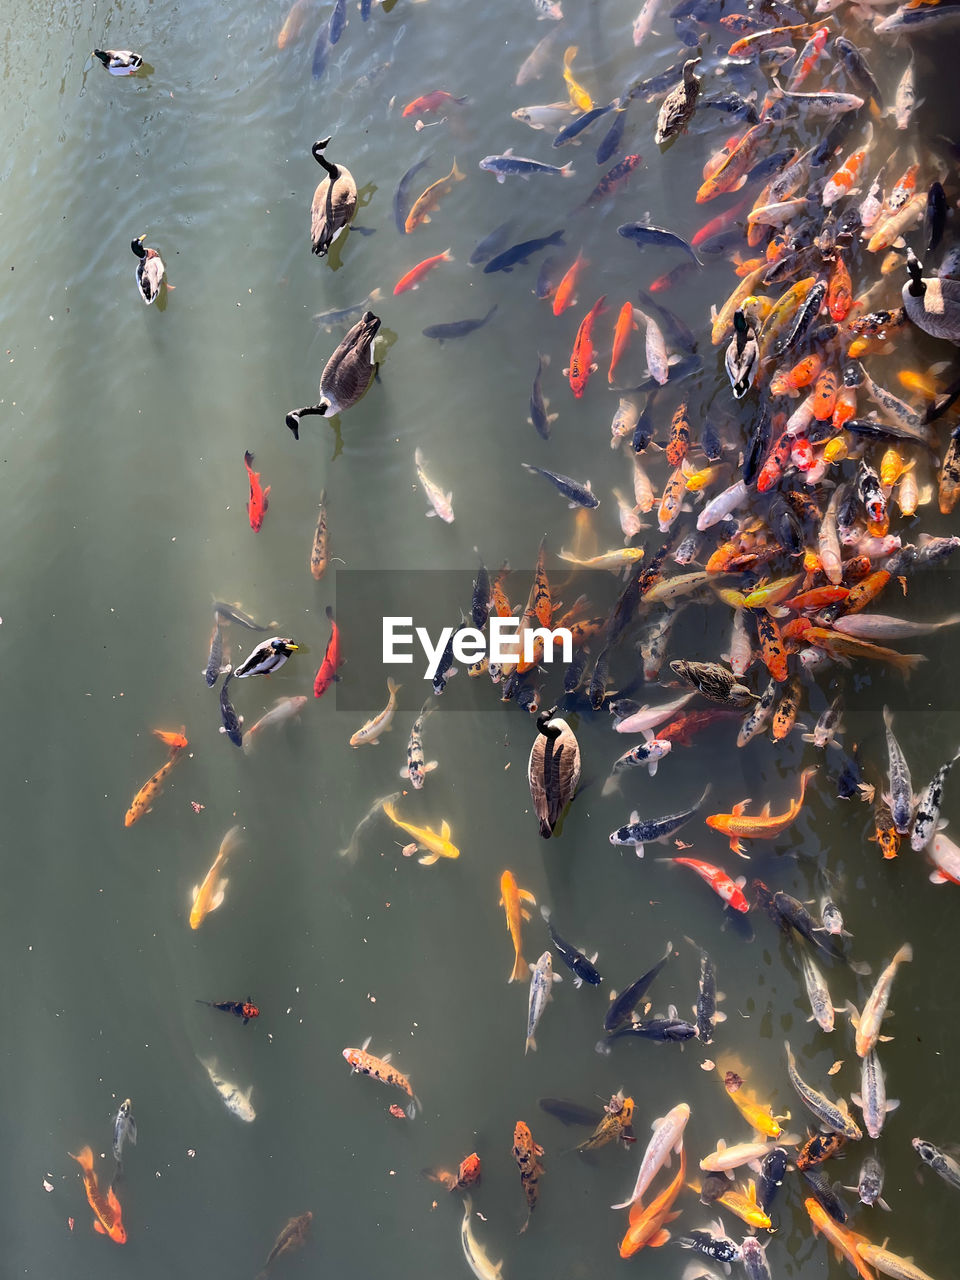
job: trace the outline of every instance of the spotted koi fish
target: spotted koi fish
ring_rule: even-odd
[[[353,1071],[372,1077],[383,1083],[401,1089],[412,1101],[405,1111],[410,1119],[414,1118],[418,1109],[422,1109],[422,1105],[414,1093],[409,1078],[390,1064],[390,1053],[381,1058],[368,1052],[368,1047],[372,1037],[368,1037],[360,1048],[347,1048],[343,1050],[343,1056]]]
[[[537,1204],[539,1189],[539,1180],[544,1170],[539,1161],[544,1154],[543,1148],[534,1142],[530,1128],[524,1121],[518,1121],[515,1126],[513,1146],[513,1155],[520,1172],[521,1181],[528,1204],[528,1217],[520,1233],[526,1230],[531,1215]]]

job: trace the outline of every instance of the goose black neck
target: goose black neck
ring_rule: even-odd
[[[542,713],[537,718],[537,727],[540,733],[553,740],[559,737],[562,731],[560,727],[549,724],[553,713],[552,712]]]
[[[325,169],[332,181],[334,181],[340,176],[340,170],[338,166],[327,160],[323,153],[331,138],[316,142],[312,149],[312,153],[316,161]]]
[[[292,432],[295,439],[299,440],[299,426],[300,418],[304,416],[324,416],[326,411],[326,406],[319,405],[306,406],[290,412],[286,415],[285,420],[286,425]]]
[[[920,298],[924,296],[926,287],[922,279],[922,268],[918,259],[912,255],[907,259],[907,267],[910,277],[910,283],[908,290],[911,297]]]

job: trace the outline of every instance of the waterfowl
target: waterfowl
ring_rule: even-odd
[[[317,162],[325,169],[328,176],[321,181],[314,194],[311,209],[311,241],[313,253],[322,256],[326,255],[331,245],[344,231],[353,217],[357,206],[357,192],[356,183],[348,168],[330,163],[323,154],[332,139],[328,137],[316,142],[312,148],[312,153]]]
[[[317,404],[292,411],[286,415],[286,424],[299,440],[299,418],[306,415],[332,416],[351,408],[362,397],[378,367],[373,360],[373,343],[381,323],[381,319],[368,310],[346,335],[328,361],[321,376],[319,388],[321,399]]]
[[[131,249],[140,260],[136,269],[136,278],[138,290],[145,303],[149,305],[156,300],[165,277],[165,266],[157,250],[143,247],[144,235],[131,241]]]
[[[678,133],[684,132],[695,111],[697,97],[700,92],[701,80],[694,73],[694,69],[702,59],[698,57],[685,61],[682,71],[683,77],[681,83],[671,90],[662,103],[659,111],[655,135],[655,143],[659,146]]]
[[[290,638],[273,637],[258,644],[251,653],[232,673],[237,679],[260,674],[269,675],[282,667],[292,653],[297,652],[300,646]]]
[[[725,356],[725,368],[730,381],[735,399],[743,398],[756,378],[759,364],[759,351],[756,330],[752,318],[741,309],[737,309],[734,315],[734,334],[727,348]]]
[[[935,277],[923,278],[921,264],[912,250],[908,250],[906,264],[910,279],[902,288],[902,301],[909,319],[926,333],[960,345],[960,281]]]
[[[542,838],[550,838],[563,812],[572,799],[580,779],[581,767],[579,744],[572,730],[565,720],[554,716],[555,707],[537,717],[538,735],[534,742],[528,762],[528,781]]]
[[[113,76],[127,76],[138,72],[144,63],[141,56],[129,50],[94,50],[93,54]]]

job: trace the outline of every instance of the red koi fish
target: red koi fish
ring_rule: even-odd
[[[592,338],[592,328],[595,320],[604,310],[605,295],[603,295],[581,321],[572,350],[569,368],[563,370],[564,376],[568,377],[575,398],[582,398],[590,376],[598,367],[593,359],[594,353]]]
[[[726,872],[710,863],[698,859],[681,857],[661,860],[688,867],[697,873],[718,895],[727,905],[738,912],[745,913],[749,911],[749,904],[742,890],[745,881],[742,876],[736,881],[732,880]]]
[[[450,262],[454,260],[451,250],[447,249],[443,253],[426,259],[413,268],[400,279],[394,288],[393,292],[394,296],[418,288],[420,283],[430,271],[443,262]]]
[[[342,663],[340,651],[340,633],[334,618],[332,609],[329,605],[326,610],[326,614],[331,624],[331,635],[326,648],[323,660],[317,673],[314,683],[314,696],[319,698],[333,682],[338,681],[337,669]]]
[[[404,118],[413,115],[420,116],[437,112],[452,104],[463,105],[468,101],[468,97],[456,97],[448,92],[441,90],[436,90],[419,97],[406,105],[401,113]]]
[[[108,1188],[106,1196],[100,1188],[94,1166],[93,1150],[88,1146],[84,1146],[76,1155],[69,1153],[81,1166],[84,1186],[89,1204],[95,1215],[93,1226],[98,1233],[106,1235],[116,1244],[126,1244],[127,1236],[122,1221],[121,1206],[112,1188]]]
[[[244,461],[249,481],[250,493],[247,509],[250,526],[255,533],[260,531],[268,505],[269,486],[264,490],[261,484],[260,474],[251,468],[255,457],[249,450],[244,453]]]
[[[166,745],[171,749],[171,758],[178,752],[187,748],[189,744],[185,734],[185,727],[178,731],[167,731],[156,729],[151,730],[151,733],[159,738]]]

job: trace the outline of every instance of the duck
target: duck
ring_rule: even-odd
[[[316,405],[303,407],[288,413],[285,420],[295,439],[299,439],[300,417],[308,415],[333,416],[350,408],[358,402],[365,392],[379,366],[373,360],[373,344],[381,323],[381,319],[368,310],[346,335],[327,362],[320,379],[319,389],[321,398]]]
[[[528,762],[528,782],[542,838],[550,838],[567,806],[573,798],[580,780],[581,768],[580,748],[574,732],[566,721],[556,716],[556,707],[537,716],[538,735],[534,742]]]
[[[945,339],[960,345],[960,281],[936,277],[924,278],[921,264],[912,250],[908,250],[906,263],[909,279],[902,289],[902,302],[908,317],[915,325],[931,336]]]
[[[140,260],[136,270],[137,287],[145,303],[149,305],[155,301],[165,278],[166,271],[164,263],[157,250],[143,245],[145,236],[141,236],[131,241],[131,249]]]
[[[752,317],[745,313],[743,309],[738,309],[734,314],[734,334],[725,353],[725,368],[730,381],[735,399],[740,399],[744,397],[756,378],[759,366],[759,349],[756,330]]]
[[[231,674],[237,678],[244,678],[255,675],[269,675],[278,670],[285,664],[291,654],[299,650],[299,646],[293,639],[274,636],[258,644],[251,653]]]
[[[134,74],[143,67],[143,59],[141,55],[128,50],[94,50],[93,54],[113,76],[126,76]]]
[[[332,136],[315,142],[311,151],[315,159],[326,171],[327,175],[316,188],[311,205],[311,235],[312,253],[324,257],[333,243],[346,229],[354,215],[357,205],[357,187],[353,176],[345,166],[333,164],[325,158],[324,151],[332,140]]]
[[[686,130],[687,126],[695,111],[697,97],[701,87],[701,79],[694,74],[694,68],[700,63],[701,57],[686,60],[683,66],[681,83],[671,90],[662,103],[659,111],[655,135],[655,144],[659,146],[674,136]]]

